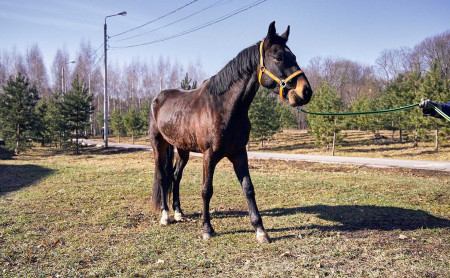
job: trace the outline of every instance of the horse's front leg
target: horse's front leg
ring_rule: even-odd
[[[211,225],[210,220],[210,215],[209,210],[210,204],[210,200],[213,194],[213,176],[215,168],[219,160],[215,158],[212,152],[208,151],[204,152],[203,161],[203,183],[202,190],[203,206],[202,221],[203,235],[203,239],[207,240],[208,239],[215,235],[215,232]]]
[[[252,225],[256,231],[256,238],[259,243],[270,243],[270,238],[268,234],[265,230],[263,226],[262,219],[258,210],[257,205],[255,199],[255,194],[254,187],[251,180],[249,173],[248,164],[248,159],[246,151],[242,149],[242,151],[228,158],[233,164],[236,175],[242,186],[243,192],[246,198],[249,214],[251,221]]]
[[[176,221],[182,221],[184,218],[183,212],[182,212],[180,204],[179,191],[179,187],[182,176],[183,171],[189,159],[189,151],[186,151],[178,149],[178,154],[176,162],[174,174],[173,197],[173,203],[174,217]]]

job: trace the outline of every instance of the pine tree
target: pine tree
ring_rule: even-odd
[[[31,139],[31,133],[35,117],[35,108],[39,99],[35,85],[31,87],[27,80],[20,73],[14,81],[11,76],[3,88],[3,94],[0,94],[0,127],[3,138],[6,142],[7,148],[14,151],[18,154],[27,148],[31,147],[30,143]]]
[[[361,115],[357,115],[344,117],[344,120],[350,128],[356,128],[359,130],[370,131],[376,136],[379,132],[380,128],[389,128],[389,125],[387,125],[387,118],[385,118],[385,114],[363,114]],[[383,103],[383,95],[380,94],[369,97],[365,95],[361,95],[350,104],[347,110],[350,112],[354,112],[373,111],[377,110],[386,109],[388,103]]]
[[[267,89],[260,88],[257,93],[250,107],[249,112],[249,117],[252,125],[251,132],[251,137],[255,139],[260,140],[262,147],[265,140],[266,140],[276,133],[281,127],[280,122],[280,115],[277,109],[277,105],[276,100],[272,97]]]
[[[374,128],[372,123],[373,123],[368,116],[369,115],[357,115],[355,116],[349,116],[344,118],[349,126],[351,128],[355,128],[359,130],[373,130]],[[360,95],[360,96],[351,102],[348,108],[348,111],[353,112],[357,112],[368,111],[370,110],[369,106],[370,98],[365,95]]]
[[[118,137],[118,141],[120,144],[120,136],[122,136],[126,134],[126,131],[122,114],[121,114],[119,109],[116,108],[111,115],[111,120],[112,132]]]
[[[399,132],[399,141],[401,142],[403,139],[403,131],[402,118],[406,115],[401,113],[401,111],[397,112],[376,114],[367,115],[367,119],[371,122],[369,123],[372,127],[373,132],[376,133],[378,129],[392,130],[391,141],[394,142],[395,140],[395,131],[398,130]],[[401,86],[398,84],[394,86],[392,81],[387,87],[387,89],[368,99],[368,106],[369,110],[382,110],[396,108],[400,106],[395,95],[395,90],[400,90]]]
[[[420,83],[420,73],[414,72],[406,76],[400,74],[396,79],[389,83],[378,104],[386,105],[387,107],[382,109],[389,109],[414,103],[416,91]],[[415,127],[411,119],[411,110],[408,109],[385,114],[379,117],[391,122],[391,126],[394,130],[396,127],[399,131],[399,141],[401,144],[404,140],[404,130],[413,130]]]
[[[314,115],[308,114],[307,120],[311,128],[311,132],[315,138],[315,144],[319,146],[324,144],[328,147],[331,142],[332,146],[332,155],[334,155],[335,142],[340,140],[339,134],[340,130],[340,127],[337,123],[337,116],[330,116]],[[327,83],[323,82],[316,90],[308,106],[308,110],[319,112],[337,112],[341,111],[343,106],[341,98],[338,95],[337,91]]]
[[[278,102],[276,108],[280,117],[279,119],[281,128],[285,129],[294,128],[297,126],[297,117],[296,115],[289,106],[282,102]]]
[[[41,146],[45,146],[46,143],[50,143],[51,141],[50,120],[48,111],[49,107],[48,100],[44,98],[39,103],[35,111],[35,120],[33,124],[32,134],[33,136],[33,140],[41,143]]]
[[[180,85],[180,88],[187,90],[197,89],[197,83],[195,80],[192,85],[190,84],[192,81],[191,77],[190,79],[187,72],[185,76],[185,77],[182,81]]]
[[[52,143],[56,142],[61,150],[64,141],[65,144],[66,135],[69,134],[67,123],[67,116],[63,114],[63,100],[61,92],[54,92],[51,96],[48,102],[48,106],[46,116],[49,127],[48,129],[50,142]]]
[[[148,133],[149,119],[149,113],[152,99],[145,99],[140,108],[140,116],[142,124],[142,131],[146,134]]]
[[[440,72],[439,64],[436,62],[429,72],[425,74],[423,81],[420,85],[419,91],[416,98],[416,102],[419,102],[421,98],[427,98],[438,103],[442,102],[447,103],[450,99],[450,91],[445,81]],[[425,129],[435,129],[435,151],[438,152],[440,138],[444,140],[446,135],[450,134],[450,129],[447,122],[433,117],[423,117],[421,108],[415,111],[416,116],[415,121],[416,125],[420,127],[418,134],[419,137],[426,137],[424,133]],[[441,138],[440,134],[444,135]]]
[[[134,136],[137,135],[138,131],[141,129],[142,123],[141,119],[139,115],[136,111],[134,107],[132,107],[124,116],[124,122],[127,133],[132,135],[132,144],[134,144]]]
[[[72,84],[72,88],[64,97],[62,104],[62,114],[66,116],[69,134],[69,142],[72,142],[75,138],[75,144],[76,154],[79,154],[79,146],[78,142],[79,138],[86,138],[85,133],[87,127],[89,127],[89,120],[94,108],[92,104],[93,99],[93,95],[89,93],[87,88],[83,85],[83,81],[80,82],[77,77]]]

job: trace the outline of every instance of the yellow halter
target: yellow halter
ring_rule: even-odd
[[[273,74],[268,70],[265,68],[263,58],[263,47],[264,39],[260,44],[260,70],[258,78],[260,84],[262,85],[261,82],[261,78],[263,73],[267,74],[270,77],[276,82],[280,85],[280,91],[279,93],[281,100],[285,100],[283,98],[283,90],[286,86],[287,81],[288,82],[295,77],[304,72],[301,70],[297,70],[297,71],[293,73],[285,79],[280,79]]]

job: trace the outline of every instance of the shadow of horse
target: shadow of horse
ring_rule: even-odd
[[[397,230],[414,230],[424,228],[450,228],[450,220],[434,216],[422,210],[407,209],[398,207],[380,206],[340,205],[336,206],[324,205],[315,205],[306,207],[286,208],[266,210],[262,214],[269,217],[276,217],[301,213],[312,214],[321,219],[339,223],[335,225],[322,226],[318,225],[314,227],[321,230],[330,231],[330,230],[339,231],[374,230],[388,231]]]
[[[391,231],[396,230],[411,230],[437,228],[450,228],[450,220],[434,216],[422,210],[407,209],[403,208],[387,206],[380,206],[342,205],[332,206],[330,205],[317,205],[313,206],[286,208],[275,208],[268,210],[261,211],[262,217],[277,217],[300,214],[311,214],[323,220],[335,222],[337,224],[325,225],[301,225],[290,227],[268,229],[269,232],[278,232],[311,229],[327,232],[339,231],[348,232],[363,230]],[[213,218],[243,217],[249,214],[245,211],[220,211],[213,214]],[[230,233],[252,233],[254,230],[244,230],[229,232]],[[282,238],[291,238],[296,237],[293,235],[279,237],[273,240],[278,240]]]
[[[1,196],[10,192],[17,191],[21,189],[35,184],[42,179],[43,179],[55,171],[51,169],[35,165],[0,165],[0,196]]]

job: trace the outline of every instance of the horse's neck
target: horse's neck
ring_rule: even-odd
[[[229,95],[228,93],[229,98],[227,99],[228,107],[230,107],[235,111],[248,112],[250,106],[252,102],[259,87],[259,83],[257,78],[256,69],[255,72],[250,75],[244,77],[236,82],[231,86],[231,91]]]
[[[220,95],[219,100],[221,106],[227,110],[234,111],[238,110],[240,111],[245,110],[245,114],[246,114],[257,90],[259,86],[257,78],[257,69],[259,61],[259,54],[258,45],[255,44],[243,50],[233,59],[216,75],[211,78],[206,88],[213,94]]]

